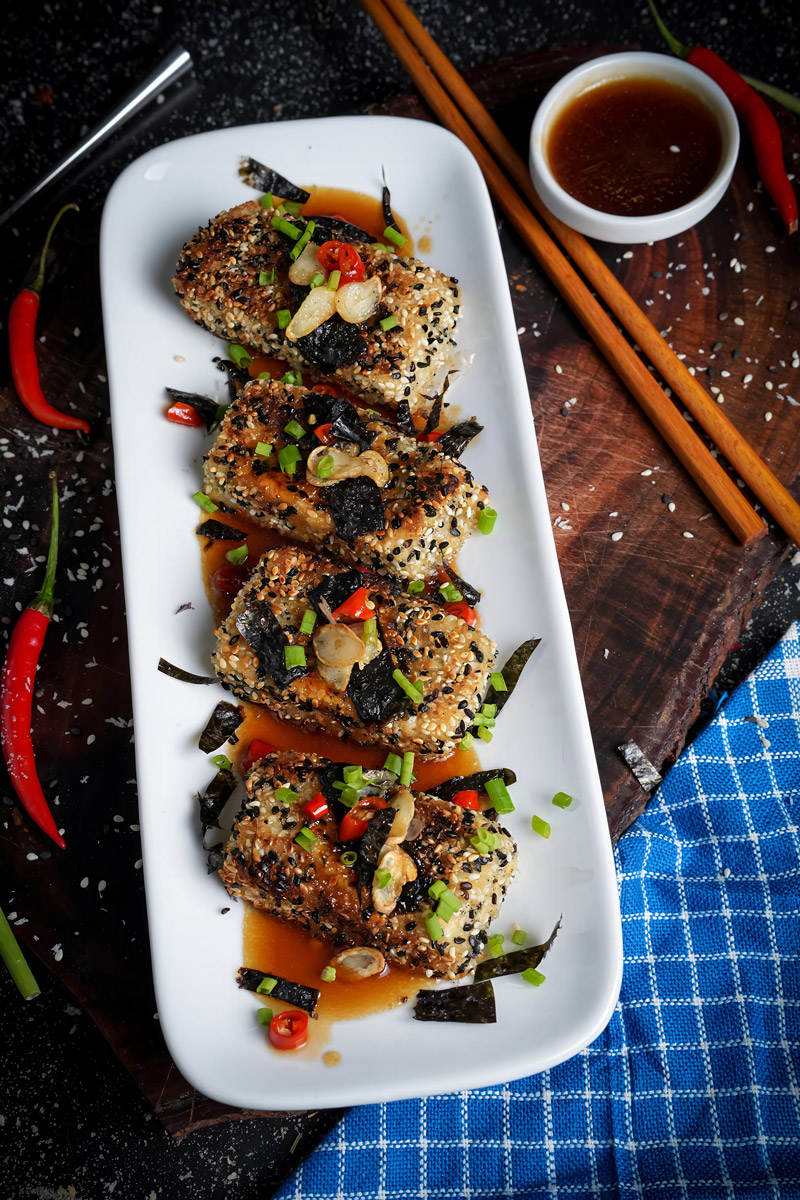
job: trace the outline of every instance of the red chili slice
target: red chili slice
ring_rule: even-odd
[[[312,820],[317,820],[326,815],[330,809],[323,793],[319,792],[309,801],[303,805],[303,809],[307,816]]]
[[[212,583],[216,590],[224,595],[235,595],[241,588],[247,577],[247,571],[243,565],[224,564],[213,573]]]
[[[473,790],[462,790],[454,794],[452,798],[453,803],[465,808],[475,811],[480,811],[479,795],[477,791]]]
[[[441,430],[439,431],[435,431],[428,433],[421,433],[417,435],[417,440],[419,440],[428,443],[436,443],[445,431]]]
[[[249,745],[247,755],[242,764],[242,770],[246,772],[253,766],[255,762],[274,752],[276,748],[272,744],[260,739],[253,739]]]
[[[345,244],[340,241],[326,241],[320,247],[317,254],[318,260],[323,267],[328,271],[339,269],[339,249]]]
[[[299,1010],[287,1010],[274,1015],[268,1029],[269,1040],[276,1049],[283,1050],[297,1049],[303,1046],[307,1042],[308,1014]]]
[[[360,256],[354,247],[347,243],[340,243],[340,248],[338,252],[338,266],[341,273],[341,284],[362,281],[365,275],[365,266]]]
[[[310,391],[321,394],[330,395],[339,398],[344,398],[344,392],[342,391],[335,385],[326,383],[327,384],[317,384],[312,387]]]
[[[167,412],[167,419],[174,423],[194,427],[202,427],[205,423],[203,419],[195,409],[188,403],[179,401],[172,405]]]
[[[369,591],[364,587],[360,587],[344,602],[332,612],[332,616],[335,621],[342,620],[366,620],[375,616],[375,609],[369,602]]]
[[[361,837],[367,830],[369,822],[356,816],[353,809],[343,816],[339,829],[339,838],[341,842],[354,840]],[[374,808],[387,808],[387,801],[380,797],[374,796],[358,801],[359,805],[368,805]]]
[[[315,435],[321,443],[328,445],[330,444],[335,440],[329,435],[333,424],[329,422],[318,426],[314,431]]]
[[[465,602],[458,602],[445,605],[445,610],[465,621],[470,628],[474,628],[477,622],[477,613],[475,609],[470,606]]]

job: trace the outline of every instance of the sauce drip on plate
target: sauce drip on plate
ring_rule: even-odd
[[[722,148],[721,130],[711,110],[687,89],[656,79],[627,77],[598,84],[578,95],[555,117],[546,145],[547,162],[558,184],[575,199],[598,211],[629,216],[646,216],[677,209],[699,195],[711,181],[719,165]]]

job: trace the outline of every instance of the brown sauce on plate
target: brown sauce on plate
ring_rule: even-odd
[[[707,106],[687,89],[657,79],[627,78],[601,83],[576,96],[554,119],[545,148],[550,170],[561,187],[581,203],[602,212],[631,216],[644,216],[669,211],[695,199],[711,181],[720,163],[722,138],[718,122]]]

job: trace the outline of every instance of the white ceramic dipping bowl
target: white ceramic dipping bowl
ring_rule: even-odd
[[[530,135],[530,170],[536,191],[548,209],[566,224],[585,235],[605,241],[631,244],[655,241],[681,233],[694,225],[711,211],[721,199],[731,180],[739,149],[739,130],[737,118],[731,104],[719,86],[699,69],[679,59],[660,54],[636,51],[608,55],[593,60],[569,72],[547,94],[537,110]],[[577,95],[598,84],[624,78],[646,78],[650,77],[683,87],[705,103],[718,122],[722,138],[720,163],[711,181],[693,200],[675,209],[652,215],[634,216],[606,213],[583,204],[563,189],[550,171],[546,151],[547,140],[554,119]]]

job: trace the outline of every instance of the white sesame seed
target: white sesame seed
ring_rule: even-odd
[[[764,413],[764,418],[766,422],[770,422],[772,420],[773,416],[772,411],[768,411]]]
[[[692,532],[688,531],[683,531],[683,537],[686,538],[690,539],[694,538],[694,534]]]
[[[623,535],[623,531],[616,531],[611,534],[611,540],[616,542],[622,539]]]
[[[765,253],[772,253],[776,250],[775,246],[769,245],[765,247]]]
[[[744,326],[745,323],[743,319],[739,317],[735,317],[734,319],[734,323],[738,326]]]

